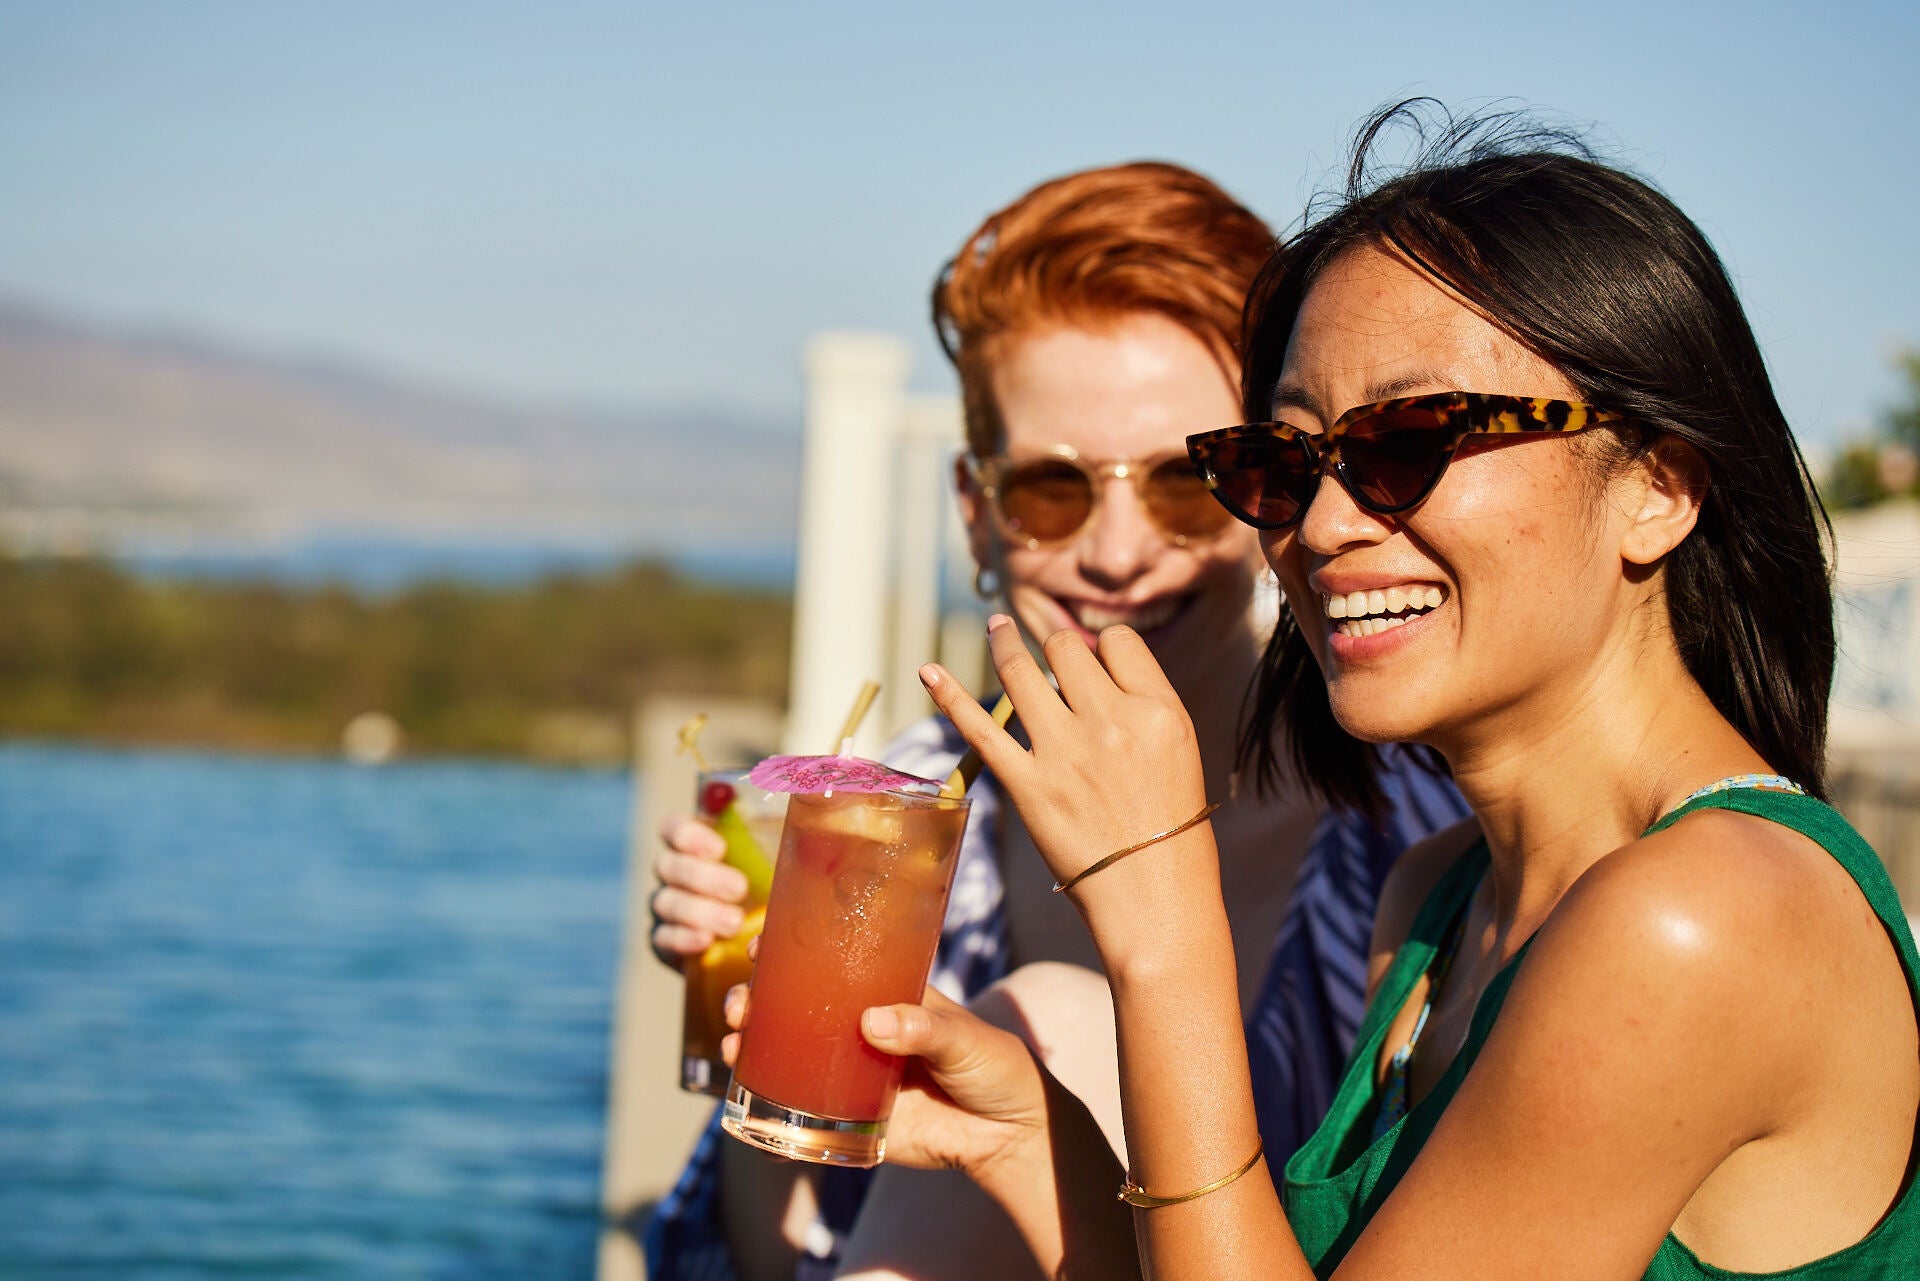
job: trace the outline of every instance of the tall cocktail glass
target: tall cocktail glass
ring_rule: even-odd
[[[861,1013],[870,1006],[920,1001],[933,960],[970,803],[926,792],[896,791],[876,793],[795,794],[790,799],[750,1002],[721,1124],[733,1136],[782,1156],[827,1164],[870,1167],[882,1161],[886,1130],[905,1062],[869,1047],[858,1032]]]
[[[748,885],[743,926],[734,937],[718,940],[682,967],[685,980],[681,1088],[718,1097],[725,1095],[729,1072],[721,1056],[720,1043],[729,1030],[723,1017],[724,995],[734,985],[749,980],[753,966],[746,953],[751,940],[760,933],[787,800],[785,795],[770,795],[748,785],[745,770],[715,770],[701,772],[695,796],[700,818],[726,841],[725,861],[747,875]]]

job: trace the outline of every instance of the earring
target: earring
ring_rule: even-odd
[[[992,601],[998,598],[1001,588],[998,574],[985,565],[977,565],[973,581],[973,590],[980,599]]]

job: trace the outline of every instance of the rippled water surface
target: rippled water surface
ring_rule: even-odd
[[[0,745],[0,1275],[74,1277],[588,1277],[592,1267],[611,988],[617,950],[628,784],[619,776],[476,764],[413,764],[373,771],[322,762]]]

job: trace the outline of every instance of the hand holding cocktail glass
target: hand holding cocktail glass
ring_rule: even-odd
[[[741,1040],[721,1124],[733,1136],[786,1157],[868,1167],[883,1157],[887,1127],[905,1064],[899,1057],[878,1052],[861,1036],[860,1015],[868,1008],[919,1001],[934,958],[971,801],[963,793],[980,768],[975,757],[943,785],[888,770],[874,762],[842,756],[771,758],[750,773],[752,786],[791,792],[754,980],[753,1016]]]
[[[680,971],[718,943],[741,935],[747,913],[765,904],[771,873],[770,849],[777,844],[781,808],[762,812],[751,797],[746,798],[745,833],[718,821],[728,808],[742,804],[738,796],[722,797],[709,786],[715,781],[731,783],[729,772],[712,770],[698,743],[709,717],[701,713],[679,728],[679,753],[691,756],[699,773],[694,789],[695,813],[670,815],[658,829],[663,848],[655,861],[656,888],[649,902],[654,921],[649,940],[655,955],[663,964]],[[763,831],[770,816],[772,841],[762,841],[754,832]]]
[[[874,1007],[863,1012],[859,1032],[875,1050],[904,1059],[904,1071],[888,1125],[885,1162],[915,1168],[970,1170],[992,1159],[1004,1158],[1047,1140],[1048,1090],[1065,1097],[1050,1104],[1054,1111],[1071,1097],[1049,1076],[1020,1037],[983,1021],[929,985],[917,1002]],[[748,986],[743,983],[728,994],[725,1018],[737,1030],[745,1020],[752,999]],[[722,1043],[729,1064],[737,1059],[740,1037],[736,1031]]]
[[[696,742],[707,718],[699,715],[680,730],[681,749],[693,755],[699,770],[695,791],[699,821],[678,821],[691,831],[674,830],[657,867],[663,885],[654,898],[656,953],[669,960],[663,940],[679,944],[681,951],[671,959],[681,968],[685,979],[680,1087],[716,1096],[724,1093],[728,1070],[720,1055],[720,1041],[727,1032],[722,1013],[725,991],[751,974],[748,948],[760,932],[772,874],[770,851],[777,846],[786,801],[745,787],[745,771],[711,769]],[[674,847],[673,837],[692,845],[696,836],[705,849],[685,853]]]
[[[911,1002],[921,996],[932,963],[969,807],[966,798],[941,795],[936,785],[881,791],[852,790],[844,781],[833,792],[791,795],[753,981],[754,999],[736,1060],[721,1124],[736,1137],[780,1155],[824,1163],[868,1166],[879,1163],[903,1063],[874,1050],[859,1034],[860,1014],[869,1006]]]
[[[1020,813],[1050,869],[1061,883],[1092,872],[1072,894],[1111,965],[1141,929],[1161,934],[1179,924],[1155,911],[1154,881],[1202,869],[1213,856],[1210,831],[1203,822],[1207,808],[1197,744],[1184,707],[1140,638],[1126,627],[1103,632],[1098,657],[1070,632],[1051,637],[1044,648],[1060,686],[1057,693],[1007,618],[990,621],[990,641],[998,674],[1033,743],[1029,749],[1008,733],[945,670],[929,664],[921,673],[934,700],[983,759]],[[887,1054],[912,1056],[889,1138],[888,1156],[902,1164],[963,1169],[977,1176],[990,1164],[1011,1166],[1020,1152],[1044,1166],[1049,1132],[1077,1122],[1099,1137],[1085,1111],[1036,1065],[1024,1044],[928,990],[919,1004],[904,1002],[867,1008],[858,1024],[866,1044]],[[738,1027],[752,1011],[752,997],[738,988],[729,1000],[728,1023]],[[1142,841],[1180,829],[1151,857]],[[1134,847],[1143,852],[1115,863],[1107,856]]]

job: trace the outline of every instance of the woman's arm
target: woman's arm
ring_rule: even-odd
[[[930,990],[925,1006],[901,1005],[871,1009],[863,1016],[862,1033],[877,1050],[915,1057],[890,1122],[889,1159],[919,1168],[961,1168],[1006,1211],[1044,1273],[1051,1277],[1124,1278],[1137,1274],[1137,1263],[1123,1208],[1112,1197],[1121,1170],[1091,1112],[1050,1074],[1018,1037],[994,1027]]]
[[[1648,925],[1644,895],[1630,893],[1570,897],[1531,955],[1495,1034],[1427,1147],[1340,1271],[1342,1277],[1636,1277],[1695,1188],[1765,1117],[1767,1069],[1751,1065],[1726,1075],[1700,1069],[1710,1050],[1762,1005],[1737,932],[1708,921]],[[1071,891],[1100,950],[1114,992],[1127,1137],[1135,1181],[1159,1196],[1200,1187],[1241,1166],[1257,1142],[1230,946],[1210,833],[1204,824],[1104,868]],[[1008,627],[996,626],[992,641],[999,673],[1033,739],[1031,752],[1004,736],[935,668],[927,673],[935,699],[983,754],[1019,808],[1055,875],[1067,880],[1111,851],[1186,818],[1202,799],[1190,725],[1141,641],[1123,628],[1103,634],[1098,662],[1073,636],[1052,637],[1046,649],[1061,690],[1056,696]],[[1259,1276],[1305,1281],[1311,1276],[1262,1167],[1187,1204],[1133,1212],[1146,1274],[1160,1278]],[[1778,1068],[1773,1050],[1756,1058]]]
[[[1215,873],[1211,832],[1203,826],[1168,841],[1150,857],[1131,857],[1090,878],[1074,891],[1099,945],[1113,991],[1132,1181],[1155,1196],[1177,1195],[1204,1186],[1240,1168],[1259,1143],[1229,931]],[[1312,1275],[1284,1219],[1266,1158],[1226,1187],[1183,1204],[1132,1211],[1146,1277],[1257,1276],[1305,1281]]]
[[[1134,1183],[1155,1195],[1175,1195],[1205,1185],[1243,1165],[1258,1145],[1234,961],[1210,827],[1203,823],[1095,872],[1069,892],[1090,928],[1114,992],[1123,1107]],[[1108,854],[1195,816],[1207,802],[1191,721],[1142,641],[1125,627],[1103,632],[1099,660],[1072,634],[1060,633],[1046,642],[1047,658],[1061,689],[1057,696],[1007,619],[989,623],[996,668],[1034,743],[1030,752],[1001,732],[939,668],[922,669],[935,701],[983,756],[1015,804],[1057,878],[1068,880]],[[1311,1273],[1288,1229],[1264,1161],[1221,1190],[1179,1205],[1132,1211],[1144,1271],[1149,1276],[1259,1275],[1307,1280]]]
[[[1008,1279],[1041,1276],[1022,1236],[999,1205],[961,1171],[905,1169],[892,1160],[878,1172],[842,1253],[839,1276],[871,1281],[969,1281],[984,1276]],[[969,1012],[1021,1038],[1060,1083],[1088,1108],[1111,1147],[1121,1143],[1121,1121],[1111,995],[1103,976],[1080,967],[1056,962],[1039,962],[1019,968],[966,1003]]]
[[[921,1003],[870,1008],[863,1015],[861,1033],[874,1048],[909,1059],[889,1125],[887,1161],[907,1168],[963,1170],[1005,1210],[1037,1262],[1049,1277],[1127,1278],[1139,1272],[1124,1209],[1112,1196],[1123,1174],[1098,1122],[1088,1109],[1052,1076],[1018,1036],[989,1024],[929,986]],[[750,993],[742,984],[727,994],[726,1021],[736,1030],[744,1023]],[[738,1031],[723,1039],[722,1054],[730,1065],[738,1054]]]

